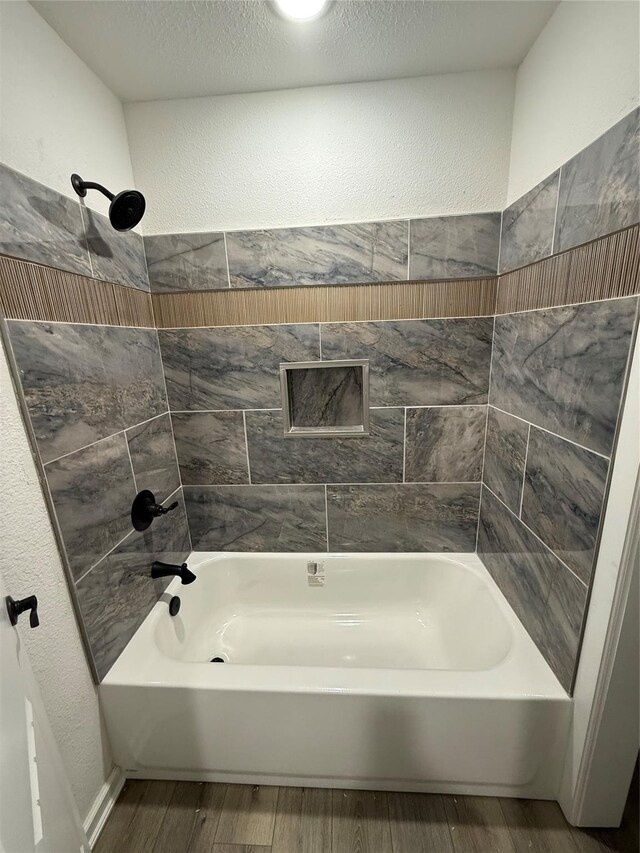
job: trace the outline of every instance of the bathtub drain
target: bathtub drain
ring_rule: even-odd
[[[217,663],[223,663],[225,662],[224,658],[220,657],[213,657],[210,662]]]

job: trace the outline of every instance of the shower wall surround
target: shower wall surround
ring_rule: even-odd
[[[251,232],[151,236],[143,238],[112,232],[105,218],[0,165],[0,287],[0,299],[30,421],[60,528],[84,628],[98,675],[102,678],[161,592],[147,575],[155,556],[177,562],[192,549],[275,550],[430,550],[477,551],[567,690],[573,678],[630,348],[637,323],[640,259],[637,162],[638,122],[637,110],[503,213]],[[371,438],[297,439],[282,435],[278,367],[280,362],[342,359],[370,360]],[[151,488],[164,502],[178,498],[181,507],[142,534],[132,532],[127,512],[138,489]]]

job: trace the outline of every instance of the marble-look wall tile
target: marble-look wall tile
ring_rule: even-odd
[[[487,412],[484,406],[465,406],[416,409],[408,409],[406,415],[406,462],[405,481],[410,482],[478,482],[481,478]]]
[[[142,236],[134,231],[120,232],[113,228],[108,218],[86,207],[82,207],[82,212],[93,274],[95,278],[117,283],[149,292],[149,284]]]
[[[184,487],[184,494],[194,550],[233,551],[326,551],[325,487],[317,485],[300,486],[254,486]]]
[[[456,216],[445,216],[411,220],[410,255],[409,275],[412,280],[434,279],[433,280],[492,275],[496,273],[498,265],[501,214],[497,212]]]
[[[44,467],[70,566],[76,578],[92,566],[121,540],[131,528],[130,511],[136,492],[124,434],[120,433],[48,464]]]
[[[367,322],[321,324],[323,359],[346,359],[367,358],[370,363],[370,402],[372,406],[406,406],[468,404],[482,404],[487,403],[493,322],[491,317],[473,318]]]
[[[640,146],[640,109],[636,109],[562,167],[560,186],[554,252],[561,251],[634,224],[640,221],[640,160],[638,153]]]
[[[370,436],[335,438],[285,437],[283,433],[283,420],[281,411],[246,412],[251,479],[253,483],[319,483],[342,482],[402,482],[404,414],[403,409],[375,409],[370,411]]]
[[[535,533],[587,584],[590,580],[609,464],[607,460],[564,440],[532,427],[529,442],[521,517],[530,529]]]
[[[181,291],[224,289],[229,287],[224,236],[221,232],[205,233],[149,235],[144,238],[149,280],[152,292],[163,293]]]
[[[503,211],[502,218],[499,267],[501,273],[529,264],[546,257],[552,253],[556,210],[558,197],[559,171],[556,171]]]
[[[463,485],[438,484],[434,485],[414,484],[385,485],[327,486],[328,510],[329,550],[356,552],[472,552],[475,548],[480,486],[475,484]]]
[[[483,492],[478,542],[478,553],[493,578],[565,689],[570,690],[578,654],[580,631],[586,604],[587,588],[485,488]]]
[[[636,310],[637,297],[574,306],[539,310],[496,317],[490,399],[491,404],[605,455],[610,453],[617,419]]]
[[[89,276],[92,274],[86,243],[80,206],[78,202],[47,187],[5,166],[0,163],[0,253]]]
[[[238,411],[226,411],[222,412],[191,412],[173,413],[172,418],[177,452],[183,485],[202,485],[245,484],[249,482],[243,413]]]
[[[137,490],[147,489],[153,492],[158,502],[162,502],[176,491],[180,485],[180,481],[170,417],[168,413],[127,430],[126,434]]]
[[[26,321],[8,321],[11,342],[18,366],[22,388],[42,458],[46,462],[166,411],[167,403],[157,333],[153,330],[73,324],[45,323]]]
[[[263,287],[289,285],[335,284],[401,280],[407,280],[408,221],[399,221],[236,232],[227,233],[227,242],[231,287]]]
[[[79,581],[76,588],[77,596],[99,677],[102,680],[162,594],[171,579],[152,580],[150,576],[151,563],[156,559],[176,564],[183,563],[191,550],[183,498],[178,495],[179,507],[169,515],[159,518],[144,532],[132,531],[128,537]]]
[[[319,332],[317,323],[296,325],[221,327],[194,329],[163,330],[159,333],[170,405],[173,411],[214,410],[252,408],[278,408],[281,404],[279,363],[315,360],[319,358]]]
[[[497,410],[489,406],[483,476],[483,482],[515,513],[519,516],[529,429],[528,423]]]
[[[336,427],[363,425],[363,368],[358,366],[327,366],[323,368],[298,368],[287,372],[287,388],[291,425],[299,427]]]

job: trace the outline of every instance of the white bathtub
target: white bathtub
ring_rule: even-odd
[[[197,553],[188,561],[198,580],[187,587],[174,580],[100,685],[102,703],[116,760],[130,777],[369,788],[555,798],[570,718],[571,702],[476,555],[416,554],[271,554]],[[180,614],[172,618],[167,610],[170,593],[182,598]],[[307,562],[318,562],[320,578],[308,576]]]

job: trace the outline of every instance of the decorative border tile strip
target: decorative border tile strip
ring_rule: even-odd
[[[500,314],[629,296],[640,293],[640,226],[636,225],[631,227],[511,272],[499,276],[496,313]]]
[[[483,316],[494,314],[497,278],[491,277],[447,281],[378,283],[362,285],[312,286],[265,289],[239,289],[151,295],[158,328],[276,324],[315,322],[362,321]]]
[[[0,255],[0,310],[7,319],[16,319],[154,328],[154,320],[150,294],[139,290]]]

